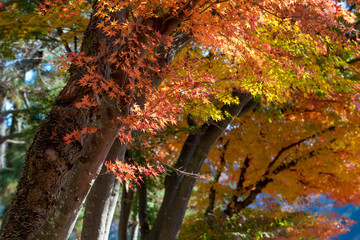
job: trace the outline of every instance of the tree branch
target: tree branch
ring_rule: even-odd
[[[177,162],[175,166],[193,174],[198,174],[210,150],[213,145],[226,129],[228,125],[232,122],[234,116],[238,116],[242,110],[253,98],[249,93],[242,93],[238,91],[234,91],[233,94],[240,99],[240,103],[238,104],[225,105],[222,109],[223,112],[227,112],[231,116],[233,116],[217,122],[215,121],[208,121],[197,131],[195,133],[191,132],[185,142]],[[195,183],[196,179],[188,176],[178,176],[174,175],[167,176],[165,182],[165,194],[159,213],[149,236],[149,240],[158,239],[175,239],[179,231],[192,190]],[[165,229],[161,227],[171,219],[172,225]],[[168,209],[172,209],[172,211],[168,211]]]
[[[276,175],[285,170],[295,166],[300,159],[309,158],[313,157],[315,154],[314,150],[295,159],[288,162],[283,162],[279,165],[273,170],[271,171],[272,166],[276,163],[283,153],[290,149],[295,147],[308,140],[319,136],[329,131],[332,131],[336,128],[333,126],[325,129],[316,134],[310,136],[302,139],[287,146],[282,148],[268,165],[267,169],[264,173],[256,183],[246,187],[245,190],[250,190],[249,194],[244,200],[238,201],[239,196],[236,194],[233,196],[231,201],[224,212],[230,217],[233,213],[235,207],[238,212],[253,203],[257,196],[268,184],[274,180],[272,175]],[[239,191],[238,187],[243,184],[244,179],[240,181],[245,176],[241,176],[242,171],[241,171],[237,188],[238,192]]]
[[[9,114],[15,114],[23,112],[27,110],[28,109],[15,109],[13,110],[9,110],[0,112],[0,117],[3,117],[8,115]]]
[[[209,204],[207,208],[205,213],[205,217],[207,218],[209,214],[213,213],[215,207],[215,203],[216,191],[214,185],[218,183],[221,175],[224,169],[226,162],[225,157],[225,153],[230,140],[227,140],[225,144],[223,146],[223,150],[222,154],[220,158],[220,165],[217,170],[216,174],[211,187],[210,189],[209,198]]]
[[[354,59],[353,59],[349,61],[347,61],[348,64],[352,64],[356,63],[360,61],[360,58],[356,58]]]
[[[240,170],[240,174],[236,189],[237,191],[241,191],[239,190],[244,187],[243,185],[245,181],[245,175],[248,169],[251,158],[247,155],[242,166]]]
[[[271,168],[281,156],[284,152],[296,146],[298,146],[302,143],[306,141],[319,136],[325,133],[325,132],[334,130],[336,128],[333,126],[330,127],[321,131],[319,132],[321,133],[316,133],[308,137],[302,139],[287,146],[282,148],[273,159],[269,164],[267,170],[268,171],[272,170],[271,169]],[[268,173],[267,171],[266,173]]]
[[[12,134],[5,136],[1,136],[0,134],[0,144],[2,144],[8,141],[9,140],[19,137],[23,136],[23,133],[16,133]]]
[[[5,141],[8,143],[17,144],[24,144],[27,142],[24,141],[10,140]]]

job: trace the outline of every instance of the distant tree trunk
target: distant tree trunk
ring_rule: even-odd
[[[145,176],[143,182],[141,182],[139,187],[137,188],[139,200],[138,201],[138,213],[140,226],[141,236],[141,240],[145,240],[147,237],[150,231],[149,222],[148,224],[147,207],[147,190],[146,179]]]
[[[106,174],[107,169],[104,165],[89,194],[86,200],[85,207],[85,211],[83,221],[83,225],[81,237],[82,240],[106,240],[108,239],[113,216],[118,198],[120,186],[120,182],[116,179],[114,174]],[[107,158],[108,161],[112,161],[116,159],[122,161],[126,148],[121,145],[120,141],[116,139],[111,149]]]
[[[5,168],[6,166],[5,158],[6,142],[0,142],[0,169]],[[6,119],[7,115],[5,114],[0,114],[0,139],[6,135]],[[0,96],[0,113],[5,111],[6,98],[5,95],[1,96],[2,94]]]
[[[213,214],[215,206],[215,202],[216,194],[217,194],[216,189],[214,186],[219,183],[219,180],[223,171],[224,171],[225,163],[226,165],[225,154],[226,150],[229,143],[229,140],[228,140],[223,144],[222,151],[223,149],[222,153],[220,157],[220,165],[217,167],[215,177],[214,175],[214,179],[212,182],[213,185],[211,186],[209,196],[208,194],[209,202],[209,203],[204,215],[205,215],[206,220],[207,219],[211,218],[212,213]],[[210,222],[210,228],[211,226],[212,222],[211,224]]]
[[[134,216],[132,220],[130,236],[129,240],[138,240],[139,223],[139,215],[138,214],[134,215]]]
[[[124,184],[122,192],[120,216],[118,230],[118,240],[127,240],[128,238],[128,227],[130,214],[131,212],[134,195],[134,191],[131,189],[125,184]]]
[[[3,221],[0,228],[0,236],[3,230],[4,224],[6,220],[8,215],[8,211],[10,206],[8,205],[7,204],[3,210],[2,217],[2,221]]]
[[[147,240],[163,240],[161,239],[173,240],[177,238],[184,216],[191,193],[196,180],[194,177],[174,173],[167,176],[165,180],[165,195],[161,206],[154,224],[148,236]],[[212,146],[222,134],[228,125],[233,121],[229,118],[213,124],[208,122],[203,125],[198,132],[189,134],[189,135],[184,144],[177,162],[174,167],[190,173],[199,173],[203,163]],[[225,106],[223,110],[228,112],[233,116],[240,116],[244,114],[255,107],[256,105],[252,100],[252,95],[238,92],[234,94],[240,98],[240,104],[234,104],[230,106]],[[190,118],[189,120],[190,125],[194,125]]]

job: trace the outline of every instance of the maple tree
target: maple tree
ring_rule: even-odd
[[[60,65],[69,71],[69,80],[57,99],[51,112],[39,129],[28,152],[22,176],[1,239],[66,239],[89,191],[117,136],[121,144],[118,148],[119,165],[107,165],[116,172],[118,177],[129,183],[131,179],[140,184],[136,171],[155,176],[153,168],[163,169],[159,166],[137,167],[122,164],[128,141],[132,142],[132,132],[137,131],[157,132],[167,125],[175,123],[184,109],[204,121],[197,131],[189,134],[175,167],[194,174],[199,172],[212,146],[232,121],[232,117],[241,116],[256,106],[253,97],[261,98],[261,102],[280,104],[291,102],[292,106],[307,106],[309,102],[322,99],[330,101],[340,96],[344,101],[355,97],[358,91],[357,82],[348,77],[356,71],[347,61],[358,57],[357,45],[348,39],[347,34],[356,34],[356,29],[351,28],[355,21],[355,14],[343,8],[338,2],[314,0],[304,1],[194,1],[182,2],[170,0],[166,1],[97,1],[93,7],[93,12],[83,38],[80,53],[67,52]],[[148,239],[175,239],[180,228],[195,180],[191,176],[170,174],[165,181],[165,196],[157,218],[151,230],[144,236]],[[63,14],[65,19],[78,19],[82,2],[46,1],[37,7],[44,19]],[[275,166],[276,156],[261,182],[270,182],[270,175],[282,171],[283,165]],[[254,199],[253,192],[263,191],[263,183],[255,182],[255,190],[250,190],[249,200]],[[301,144],[318,135],[313,133],[299,143],[307,155],[312,154]],[[351,113],[339,108],[332,113],[344,117]],[[240,208],[248,203],[236,201],[227,208]],[[7,7],[2,15],[11,14],[13,7]],[[170,218],[173,222],[168,228],[163,227]],[[189,117],[189,123],[196,128],[196,124]],[[55,21],[53,27],[63,23]]]
[[[358,170],[356,166],[359,153],[356,146],[357,138],[357,121],[358,117],[356,111],[348,120],[333,114],[328,115],[333,109],[327,105],[326,109],[318,108],[322,104],[318,104],[316,108],[311,108],[311,116],[301,117],[282,118],[277,114],[265,114],[270,110],[266,109],[261,113],[253,113],[252,117],[242,119],[230,129],[219,141],[208,157],[203,168],[204,173],[210,174],[216,172],[214,179],[208,182],[199,182],[192,205],[196,208],[203,206],[198,212],[197,217],[190,216],[189,220],[194,224],[199,221],[209,222],[208,229],[221,229],[223,216],[236,216],[250,205],[262,196],[270,196],[277,201],[272,200],[267,217],[278,219],[302,206],[312,205],[309,197],[322,193],[339,205],[344,205],[350,203],[358,204]],[[325,239],[335,236],[348,228],[340,224],[333,228],[334,219],[325,224],[327,216],[323,216],[325,221],[323,226],[310,226],[311,229],[320,229],[318,238]],[[195,225],[191,225],[190,231],[185,236],[208,234],[207,226],[202,224],[194,233]],[[291,230],[289,234],[282,237],[287,238],[302,236],[307,236],[303,231],[306,227],[301,227],[297,231],[293,227],[285,226]],[[233,229],[224,233],[230,236],[240,230],[235,227],[238,221],[234,220],[225,229]],[[284,206],[297,206],[284,211],[280,209]],[[210,236],[214,237],[222,232],[212,231]],[[322,118],[313,118],[313,114],[322,115]],[[240,215],[240,219],[249,217]],[[263,210],[265,206],[257,206]],[[201,212],[204,216],[199,219]],[[337,103],[333,101],[335,109]],[[281,234],[277,238],[281,239]]]

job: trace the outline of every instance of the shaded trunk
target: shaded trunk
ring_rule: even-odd
[[[152,229],[147,240],[167,239],[168,240],[176,239],[180,229],[192,190],[196,180],[194,177],[183,175],[172,174],[168,176],[165,181],[165,195],[156,220]],[[175,167],[184,169],[184,171],[195,174],[199,173],[203,163],[212,146],[225,130],[232,120],[228,118],[214,124],[210,122],[205,123],[197,133],[190,134],[185,142],[178,160]],[[240,93],[236,93],[234,94],[240,98],[240,104],[235,105],[225,106],[223,110],[234,116],[241,116],[256,106],[250,94]]]
[[[3,210],[2,215],[2,223],[0,229],[0,236],[3,230],[4,224],[6,221],[8,215],[8,211],[10,206],[8,205],[7,204]]]
[[[85,204],[85,209],[81,239],[86,240],[107,240],[109,235],[111,224],[119,193],[120,183],[113,174],[106,174],[107,168],[103,165],[102,169],[91,190]],[[108,161],[113,161],[116,159],[123,161],[126,149],[126,145],[121,145],[120,141],[116,140],[111,148],[107,158]]]
[[[226,163],[225,156],[226,150],[229,143],[229,140],[227,140],[227,141],[223,146],[223,151],[220,158],[220,166],[217,168],[215,176],[211,186],[209,196],[208,195],[209,200],[209,204],[205,212],[205,218],[210,218],[210,215],[213,214],[215,206],[216,191],[215,186],[216,185],[219,183],[219,180],[224,169]]]
[[[134,191],[127,186],[129,185],[124,185],[122,190],[121,207],[120,216],[118,230],[118,239],[121,240],[127,240],[128,234],[128,229],[129,219],[132,207],[133,197],[134,199]]]
[[[139,223],[139,217],[137,213],[136,216],[135,214],[132,220],[131,229],[130,237],[129,240],[138,240]]]
[[[147,210],[147,192],[146,179],[145,176],[143,181],[138,188],[138,195],[139,199],[138,201],[139,211],[138,216],[139,214],[139,221],[140,225],[141,237],[142,240],[146,239],[150,229],[148,221]]]

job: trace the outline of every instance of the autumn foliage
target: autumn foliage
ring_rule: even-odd
[[[264,236],[275,239],[294,239],[298,236],[326,239],[345,232],[352,222],[332,215],[314,214],[303,209],[312,204],[310,197],[324,195],[339,205],[360,204],[358,131],[359,125],[359,66],[353,64],[359,57],[357,19],[357,1],[347,1],[348,8],[341,1],[319,0],[282,1],[278,0],[253,1],[161,0],[141,1],[99,0],[94,5],[90,23],[97,27],[88,31],[83,41],[94,32],[101,31],[96,50],[83,45],[80,52],[67,51],[58,61],[59,71],[66,74],[67,69],[76,80],[74,85],[84,90],[71,105],[79,112],[92,112],[103,106],[110,106],[115,117],[110,121],[116,125],[120,142],[142,152],[151,151],[141,163],[132,160],[105,162],[108,171],[114,173],[117,179],[130,186],[141,185],[145,177],[157,177],[164,174],[181,174],[198,179],[194,198],[189,202],[198,212],[186,219],[185,229],[179,236],[184,239],[199,238],[229,239],[245,232],[243,237],[251,239]],[[15,5],[0,13],[0,18],[31,25],[38,16],[43,20],[27,29],[9,29],[6,34],[15,38],[22,38],[27,31],[55,31],[62,23],[58,18],[66,19],[69,29],[74,25],[80,30],[88,20],[85,14],[89,9],[85,1],[43,1],[36,9],[36,14],[24,14],[17,18],[11,17],[18,10]],[[231,119],[208,155],[204,157],[201,173],[184,171],[174,167],[187,137],[198,134],[206,127],[227,119]],[[95,121],[85,127],[51,132],[52,137],[60,137],[69,147],[82,145],[89,135],[102,134]],[[233,115],[227,111],[227,107],[243,104],[237,93],[245,94],[254,103],[246,117]],[[78,33],[70,31],[61,35],[61,40],[67,42]],[[249,209],[258,200],[266,205]],[[8,25],[1,20],[0,27],[8,29]],[[285,212],[284,205],[291,206],[291,210]]]
[[[235,89],[256,96],[264,109],[233,124],[209,156],[203,170],[204,175],[217,171],[225,178],[221,180],[200,182],[197,194],[206,194],[195,201],[205,200],[210,188],[215,191],[218,208],[225,207],[228,214],[239,212],[254,201],[258,194],[265,193],[281,197],[278,201],[302,205],[310,195],[324,194],[342,204],[357,203],[359,196],[354,189],[358,189],[357,142],[357,119],[356,110],[358,86],[349,75],[356,75],[356,69],[347,64],[347,60],[357,56],[357,45],[348,40],[347,34],[356,31],[352,26],[356,16],[333,1],[265,1],[261,2],[241,1],[204,1],[181,3],[174,1],[98,1],[95,15],[99,20],[97,27],[103,31],[112,42],[104,42],[100,52],[93,56],[69,53],[64,60],[76,66],[84,68],[86,72],[79,81],[80,86],[90,88],[91,92],[74,105],[78,108],[95,108],[105,97],[119,101],[119,106],[127,105],[127,110],[117,109],[123,115],[120,120],[126,125],[119,132],[120,142],[131,142],[133,131],[156,133],[169,124],[175,124],[185,112],[204,121],[211,119],[216,122],[225,118],[219,107],[225,104],[236,104],[240,101],[228,94]],[[159,65],[159,47],[168,52],[171,48],[173,36],[167,35],[166,30],[155,30],[156,25],[174,18],[184,19],[176,30],[187,34],[195,41],[178,55],[173,65]],[[130,184],[141,181],[142,175],[154,177],[157,173],[150,164],[143,167],[117,161],[115,164],[107,163],[108,169],[116,174],[120,181]],[[104,62],[127,74],[129,81],[120,85],[111,80],[92,63],[104,57]],[[91,131],[79,130],[68,134],[64,139],[69,143],[71,139],[79,141],[81,134],[94,132],[96,127],[90,126]],[[311,216],[318,223],[322,217],[326,223],[315,227],[311,222],[306,223],[315,228],[328,227],[335,222],[324,216]],[[285,236],[296,236],[305,226],[293,230],[288,225]],[[128,18],[121,22],[113,16],[125,10]],[[113,53],[106,52],[108,45],[122,46]],[[157,89],[154,78],[166,79]],[[335,227],[331,232],[336,236],[343,227]],[[152,24],[143,24],[145,19],[152,19]],[[219,165],[221,157],[226,160]],[[197,202],[201,207],[207,203]]]
[[[81,53],[68,53],[63,61],[85,69],[84,75],[79,81],[80,86],[92,89],[91,93],[82,97],[82,101],[75,104],[76,108],[87,108],[96,107],[105,95],[110,98],[128,106],[126,112],[122,109],[117,110],[127,117],[120,120],[127,124],[120,132],[119,137],[122,142],[131,141],[131,131],[137,130],[154,132],[158,131],[168,124],[174,124],[184,108],[194,115],[199,115],[204,119],[210,116],[217,121],[223,118],[209,98],[226,105],[238,101],[225,95],[234,87],[261,97],[263,102],[283,103],[299,96],[316,95],[327,96],[341,91],[350,92],[355,84],[339,73],[341,69],[350,73],[351,68],[341,56],[351,56],[356,51],[356,45],[351,44],[344,33],[352,32],[351,24],[355,22],[355,15],[333,1],[307,1],[291,2],[283,1],[245,2],[230,1],[210,2],[205,1],[182,3],[175,1],[130,1],[98,1],[95,15],[99,20],[97,27],[103,31],[112,42],[104,42],[100,52],[93,56],[86,56]],[[159,66],[158,46],[166,50],[170,50],[172,37],[153,28],[161,21],[165,22],[179,17],[184,18],[177,31],[189,34],[197,43],[179,55],[174,66]],[[110,64],[120,71],[126,72],[130,81],[121,85],[111,80],[92,63],[103,58],[105,64]],[[57,2],[46,2],[40,8],[44,15],[55,10],[50,6],[60,6]],[[71,139],[79,140],[79,134],[85,131],[80,129],[64,137],[67,142]],[[153,81],[154,77],[165,78],[165,82],[156,90]],[[123,21],[116,20],[115,15],[123,11],[129,16]],[[106,51],[109,45],[123,46],[110,54]],[[70,11],[69,3],[62,3],[62,6],[77,16],[78,11]],[[143,25],[144,19],[153,19],[153,25]],[[199,114],[193,107],[204,105]]]

